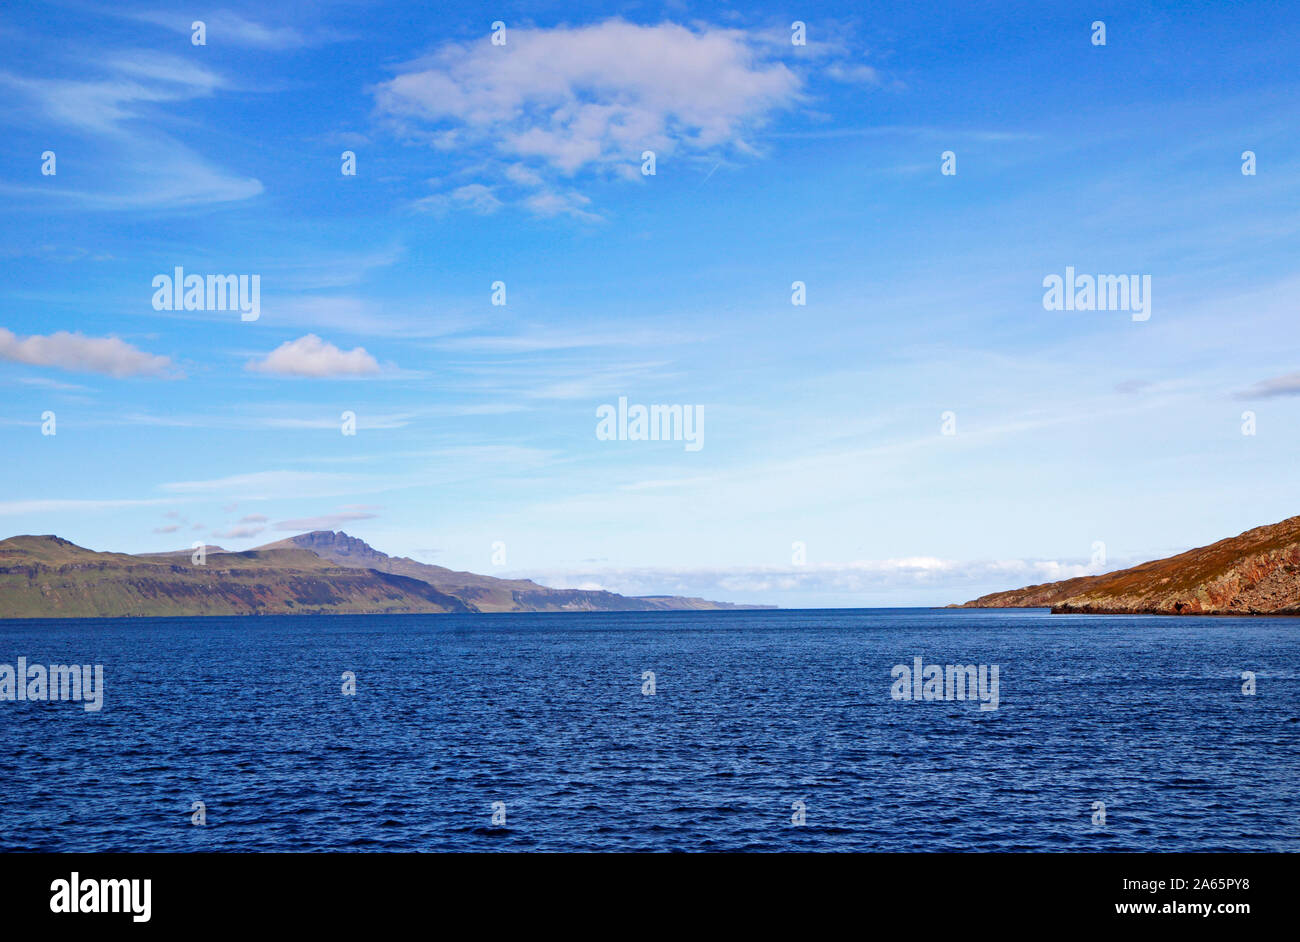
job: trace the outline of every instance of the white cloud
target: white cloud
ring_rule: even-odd
[[[349,351],[344,351],[313,334],[308,334],[296,340],[285,342],[261,360],[248,361],[247,370],[279,375],[320,378],[373,375],[380,372],[379,364],[363,347],[357,347]]]
[[[0,359],[40,366],[51,366],[71,371],[100,373],[116,377],[143,376],[174,377],[170,358],[146,353],[117,338],[111,337],[98,338],[62,331],[47,335],[33,335],[21,338],[5,328],[0,328]]]
[[[744,134],[799,98],[801,80],[785,64],[768,60],[769,48],[757,37],[736,29],[692,28],[670,23],[647,27],[613,19],[589,27],[509,30],[507,46],[492,46],[487,38],[471,43],[448,43],[375,90],[380,111],[444,149],[484,142],[515,162],[506,172],[514,183],[536,185],[536,171],[516,162],[523,157],[567,176],[589,167],[621,165],[625,173],[639,168],[641,151],[698,151],[727,146],[744,148]]]

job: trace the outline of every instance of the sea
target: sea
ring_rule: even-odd
[[[0,665],[103,665],[102,705],[94,711],[74,700],[0,700],[0,851],[926,852],[1300,851],[1300,618],[1051,615],[1044,610],[908,609],[361,616],[291,616],[0,621]],[[946,666],[985,668],[984,688],[956,690]],[[909,679],[918,659],[931,688]]]

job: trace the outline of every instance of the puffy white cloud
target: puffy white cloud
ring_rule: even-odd
[[[0,359],[40,366],[51,366],[71,371],[100,373],[116,377],[143,376],[173,376],[172,364],[169,358],[146,353],[115,337],[88,337],[78,332],[61,331],[48,335],[33,335],[23,338],[4,328],[0,328]]]
[[[262,359],[250,361],[246,369],[258,372],[281,375],[320,378],[373,375],[381,371],[374,357],[360,346],[346,352],[314,334],[308,334],[296,340],[286,342]]]
[[[379,109],[413,130],[427,131],[436,145],[447,148],[485,142],[512,160],[528,157],[568,176],[588,166],[638,163],[643,149],[666,153],[680,148],[700,150],[722,146],[744,146],[744,132],[799,99],[801,80],[787,65],[767,59],[771,48],[759,38],[736,29],[690,28],[670,23],[646,27],[616,19],[589,26],[508,30],[506,46],[493,46],[487,38],[471,43],[448,43],[375,90]],[[530,182],[530,169],[513,162],[508,174],[515,183]]]

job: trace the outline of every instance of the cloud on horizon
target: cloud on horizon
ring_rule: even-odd
[[[861,595],[867,605],[873,596],[901,589],[927,588],[959,594],[969,590],[972,594],[949,601],[961,602],[993,590],[979,587],[994,585],[1006,590],[1124,568],[1113,561],[1105,567],[1052,560],[1001,560],[968,562],[934,557],[911,557],[898,559],[862,560],[845,563],[820,563],[786,567],[688,568],[647,567],[581,570],[531,571],[516,574],[555,588],[597,588],[628,595],[680,595],[726,600],[739,596],[755,598],[767,593],[802,593],[809,597]]]

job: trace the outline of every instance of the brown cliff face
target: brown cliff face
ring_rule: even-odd
[[[1132,613],[1169,614],[1300,615],[1300,515],[1171,557],[1106,574],[1078,578],[983,596],[958,607],[1049,607],[1055,613],[1127,614]]]

